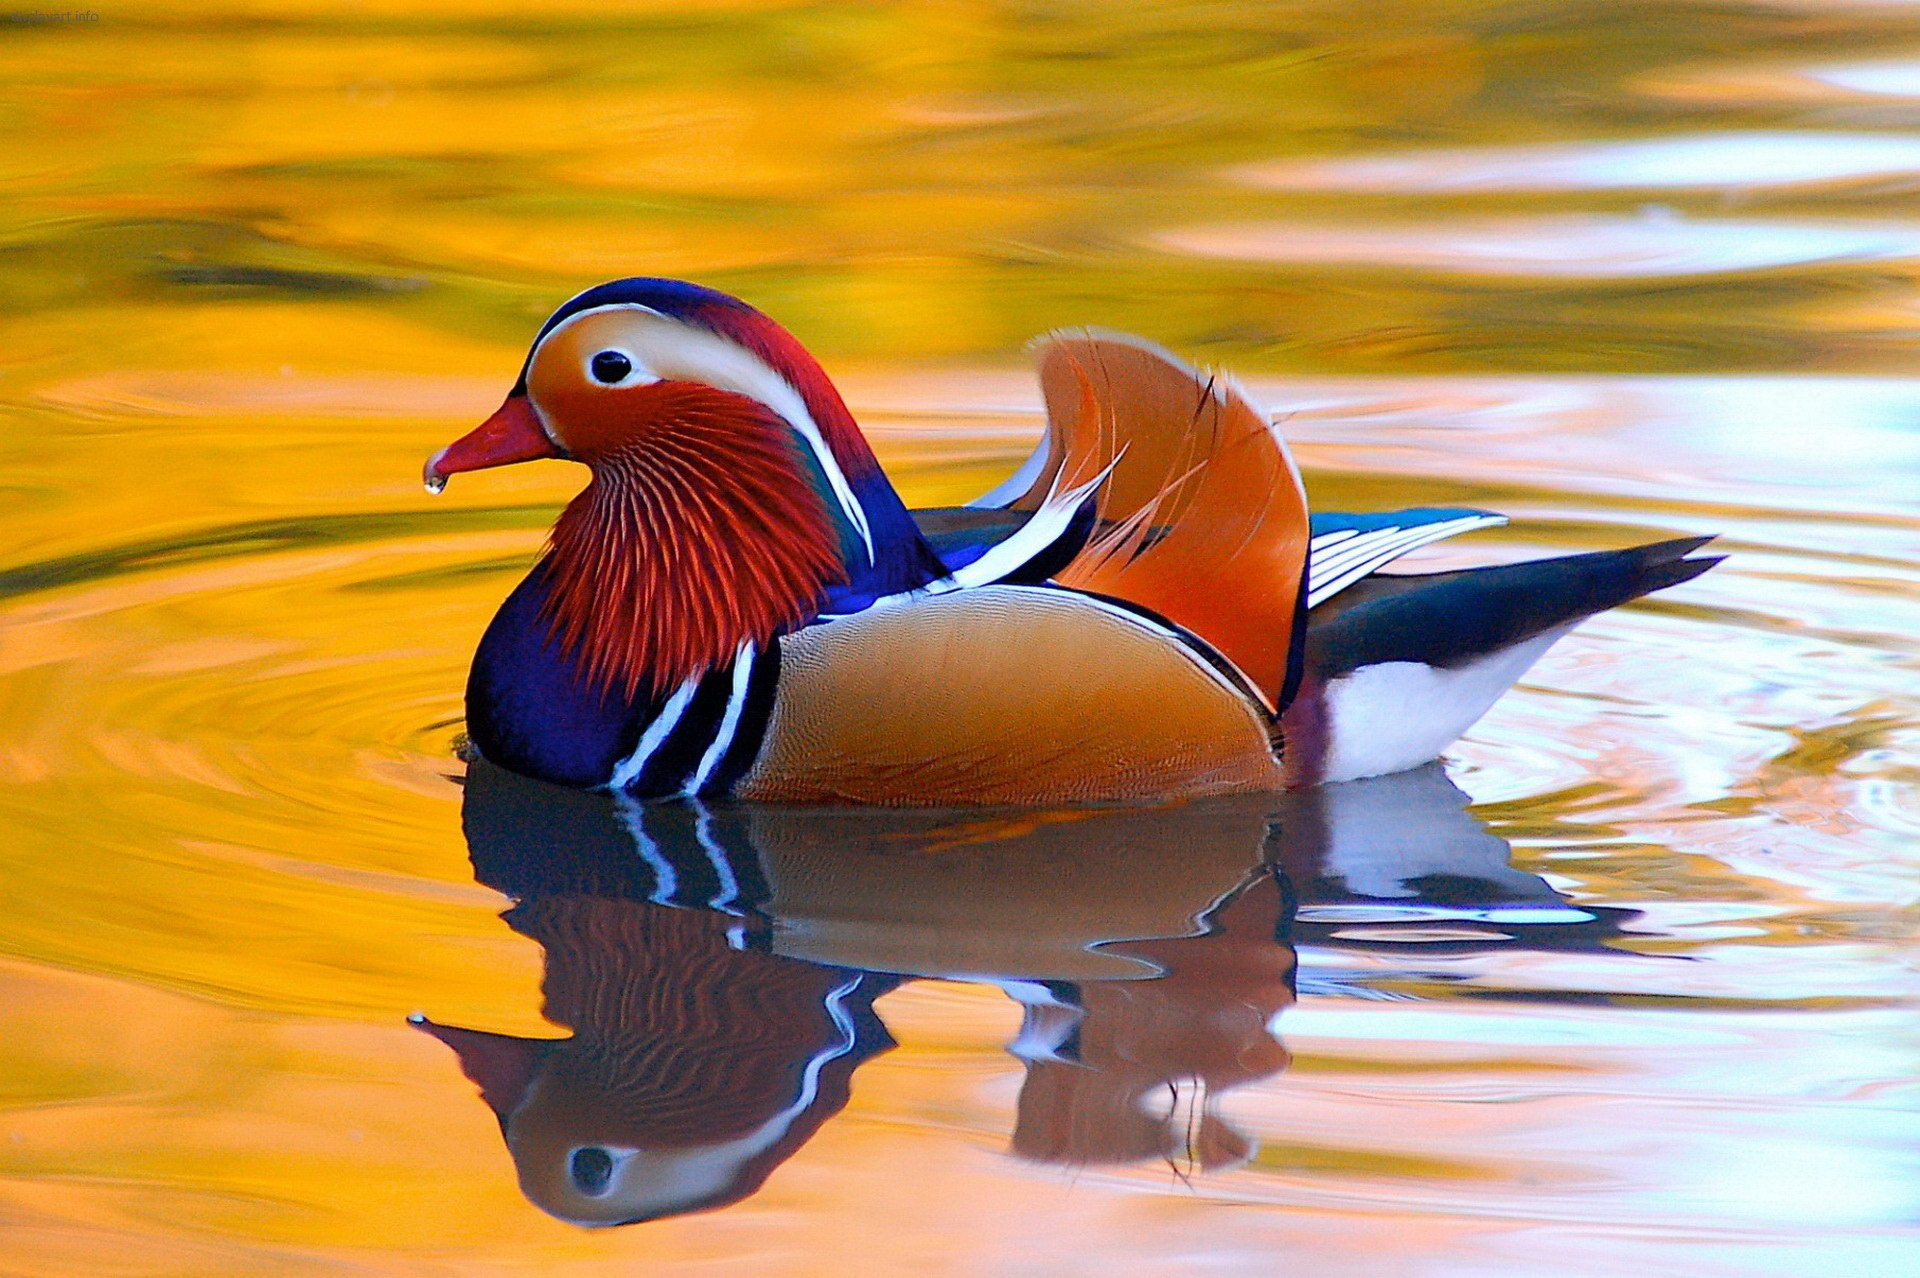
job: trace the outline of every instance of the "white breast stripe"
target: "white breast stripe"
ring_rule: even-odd
[[[633,753],[617,765],[606,787],[618,791],[633,783],[651,758],[681,719],[698,686],[699,680],[697,676],[683,682],[644,731]]]
[[[1475,529],[1500,525],[1506,522],[1505,516],[1492,514],[1476,514],[1405,528],[1396,526],[1362,533],[1346,538],[1327,554],[1310,553],[1309,568],[1308,607],[1316,606],[1401,555],[1421,546]]]
[[[733,665],[730,698],[714,739],[703,756],[698,767],[681,793],[689,796],[699,793],[721,761],[734,738],[747,700],[756,651],[751,643],[743,643],[738,650]]]

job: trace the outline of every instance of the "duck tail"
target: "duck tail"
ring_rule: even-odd
[[[1312,616],[1308,659],[1318,677],[1331,678],[1360,667],[1391,661],[1415,661],[1438,667],[1456,667],[1576,623],[1595,614],[1695,578],[1723,560],[1724,556],[1689,557],[1713,538],[1687,537],[1622,549],[1433,574],[1377,575],[1366,580]]]

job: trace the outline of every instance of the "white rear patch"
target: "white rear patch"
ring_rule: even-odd
[[[1573,627],[1567,625],[1460,667],[1448,669],[1412,662],[1390,662],[1366,666],[1331,682],[1326,689],[1329,744],[1322,781],[1332,783],[1407,770],[1435,759],[1482,716],[1553,643]]]

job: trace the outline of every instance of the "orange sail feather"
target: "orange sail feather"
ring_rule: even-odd
[[[1302,481],[1282,438],[1241,389],[1222,375],[1205,373],[1142,339],[1092,329],[1052,334],[1039,348],[1040,372],[1048,416],[1047,464],[1015,508],[1030,508],[1053,486],[1083,483],[1112,467],[1098,494],[1098,532],[1057,578],[1061,583],[1146,607],[1205,639],[1246,676],[1272,711],[1282,707],[1302,612],[1300,606],[1309,540],[1309,517]]]

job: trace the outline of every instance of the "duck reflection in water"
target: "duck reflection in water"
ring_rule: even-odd
[[[1296,940],[1333,949],[1471,948],[1531,935],[1555,947],[1596,945],[1615,921],[1570,907],[1542,880],[1508,865],[1506,844],[1486,831],[1438,767],[1313,791],[1228,797],[1161,806],[999,813],[635,803],[540,783],[476,762],[467,777],[463,817],[478,879],[517,900],[504,919],[545,949],[544,1014],[572,1037],[528,1040],[415,1020],[451,1048],[498,1118],[526,1197],[556,1217],[584,1225],[629,1223],[725,1206],[751,1194],[847,1103],[853,1071],[894,1044],[873,1008],[877,998],[913,978],[994,983],[1025,1005],[1023,1025],[1010,1050],[1026,1064],[1011,1147],[1022,1158],[1076,1166],[1160,1159],[1207,1171],[1250,1158],[1254,1142],[1218,1117],[1218,1097],[1287,1067],[1274,1021],[1296,996]]]

